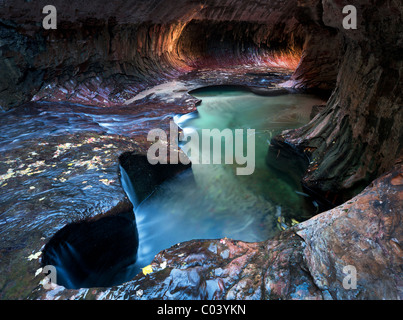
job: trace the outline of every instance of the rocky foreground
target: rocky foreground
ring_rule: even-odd
[[[291,72],[280,68],[268,76],[266,68],[247,66],[210,71],[206,70],[187,75],[182,78],[151,89],[145,94],[130,101],[123,107],[106,107],[88,106],[63,102],[31,102],[2,114],[0,121],[1,148],[0,161],[0,175],[1,205],[0,210],[1,254],[0,269],[3,275],[0,280],[1,299],[17,299],[31,297],[31,292],[39,286],[42,250],[57,231],[74,222],[121,214],[134,209],[124,191],[120,181],[119,162],[123,154],[136,154],[145,155],[150,144],[147,140],[147,134],[151,129],[160,128],[168,131],[173,115],[195,111],[197,100],[186,92],[201,86],[228,83],[250,85],[259,90],[253,82],[257,79],[265,79],[262,89],[271,83],[274,88],[276,83],[289,78]],[[150,183],[145,172],[145,185]]]
[[[284,232],[275,238],[264,242],[248,243],[231,239],[195,240],[178,244],[159,253],[151,264],[152,269],[147,274],[141,273],[131,281],[118,286],[109,288],[70,290],[57,286],[47,291],[42,288],[35,289],[30,297],[44,299],[216,299],[402,299],[402,251],[399,245],[403,239],[401,224],[401,213],[395,209],[403,205],[403,166],[400,162],[393,170],[376,180],[361,193],[343,205],[323,213]],[[357,275],[356,286],[351,287],[351,271],[346,266],[354,266]]]
[[[0,13],[0,105],[2,112],[0,119],[0,237],[0,299],[109,299],[120,298],[143,299],[171,298],[268,299],[402,299],[402,214],[403,210],[402,133],[403,113],[402,4],[396,1],[354,1],[358,14],[358,28],[354,30],[342,28],[344,1],[294,0],[263,1],[211,0],[201,2],[188,0],[145,2],[115,1],[61,2],[57,5],[60,25],[57,32],[45,31],[40,27],[42,2],[3,1]],[[39,261],[43,247],[55,233],[68,223],[131,210],[131,206],[120,184],[118,160],[123,152],[146,153],[148,144],[145,138],[149,128],[164,128],[173,114],[194,111],[197,101],[186,94],[188,90],[211,84],[239,84],[268,89],[277,88],[280,81],[284,87],[320,90],[332,94],[325,107],[307,126],[285,132],[275,140],[281,145],[308,156],[312,160],[301,182],[313,193],[337,206],[283,232],[277,237],[261,243],[246,243],[230,239],[190,241],[167,249],[156,256],[147,275],[140,273],[133,280],[116,287],[67,290],[60,286],[44,290]],[[281,67],[290,71],[286,76],[268,76],[268,66]],[[356,289],[351,278],[353,269],[357,273]]]

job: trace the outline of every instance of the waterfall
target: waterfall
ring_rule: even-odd
[[[123,167],[119,165],[120,172],[121,176],[121,180],[122,186],[126,194],[133,206],[134,210],[138,207],[139,203],[138,199],[135,193],[133,186],[129,177],[126,171]]]

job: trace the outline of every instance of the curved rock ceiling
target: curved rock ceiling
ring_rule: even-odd
[[[293,71],[293,75],[283,86],[321,91],[331,95],[324,110],[304,127],[287,131],[273,139],[274,147],[295,149],[313,159],[302,180],[306,188],[339,206],[284,233],[274,241],[262,244],[228,243],[229,250],[240,264],[233,268],[230,261],[217,257],[229,276],[220,278],[218,298],[250,298],[247,290],[255,288],[255,298],[402,298],[402,283],[401,265],[403,233],[401,225],[402,200],[403,90],[403,4],[394,0],[354,1],[358,14],[358,29],[349,31],[342,27],[342,9],[347,1],[325,0],[285,0],[271,1],[215,0],[195,1],[191,0],[93,1],[57,1],[58,29],[44,31],[41,26],[43,15],[41,11],[48,1],[5,1],[0,11],[0,105],[3,110],[9,110],[31,100],[66,101],[103,106],[119,106],[144,89],[170,79],[174,79],[200,67],[214,67],[230,65],[279,65]],[[165,288],[177,273],[198,272],[201,280],[211,271],[207,265],[206,270],[170,268],[172,274],[156,273],[152,283],[140,276],[124,287],[111,292],[94,291],[98,297],[117,298],[120,289],[131,298],[139,298],[130,285],[147,285],[156,298],[163,289],[183,293],[185,289]],[[358,294],[340,290],[343,263],[355,262],[364,279]],[[193,242],[167,250],[167,260],[174,265],[177,255],[195,248],[210,258],[212,245],[222,249],[222,242],[207,241],[202,244]],[[206,294],[206,282],[192,291],[195,296]],[[79,297],[78,292],[63,292],[64,297]],[[157,267],[163,260],[160,254],[153,263]],[[344,202],[366,187],[364,191],[350,201]],[[341,235],[351,237],[343,242],[338,241]],[[328,284],[329,277],[335,281]],[[187,298],[179,294],[176,298]]]

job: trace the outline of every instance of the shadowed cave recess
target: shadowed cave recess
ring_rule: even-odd
[[[42,26],[44,1],[6,1],[0,3],[0,41],[1,193],[0,231],[2,235],[0,272],[5,275],[0,283],[1,299],[402,299],[402,271],[401,264],[403,235],[401,221],[403,190],[402,157],[402,48],[402,4],[392,0],[351,2],[357,9],[357,29],[342,28],[344,1],[300,1],[186,0],[62,2],[57,0],[57,30],[45,30]],[[235,166],[204,166],[192,164],[149,164],[147,132],[158,127],[169,133],[173,120],[179,132],[214,127],[256,129],[256,172],[248,178],[234,175]],[[39,284],[41,268],[54,264],[59,280],[49,288]],[[355,290],[343,287],[344,267],[353,265],[359,276]],[[175,152],[184,155],[180,144]]]

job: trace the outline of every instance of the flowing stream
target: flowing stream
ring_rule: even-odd
[[[312,105],[324,103],[320,99],[314,96],[302,94],[292,94],[270,97],[255,94],[245,90],[235,89],[203,88],[190,93],[202,101],[195,115],[176,116],[175,121],[184,132],[198,132],[200,137],[202,129],[230,129],[232,133],[237,129],[243,129],[243,138],[233,145],[233,150],[240,148],[247,155],[247,129],[255,129],[253,134],[255,142],[255,160],[253,173],[249,175],[237,175],[237,168],[244,167],[233,158],[233,164],[225,164],[222,156],[222,164],[192,164],[192,168],[165,182],[147,199],[135,208],[136,221],[139,234],[138,266],[143,267],[151,262],[155,254],[172,245],[192,239],[214,239],[226,237],[246,241],[260,241],[268,239],[285,227],[284,221],[300,222],[312,216],[315,212],[315,207],[310,199],[302,191],[299,183],[289,179],[288,175],[270,168],[265,161],[271,138],[286,129],[297,128],[309,122]],[[196,158],[191,155],[202,155],[213,148],[213,142],[207,151],[200,142],[192,140],[183,144],[191,160]],[[135,198],[130,190],[130,183],[123,173],[123,183],[130,198]],[[226,144],[222,141],[223,156]]]
[[[309,218],[318,211],[314,201],[302,191],[299,177],[292,165],[292,159],[278,158],[285,163],[280,169],[267,163],[267,157],[270,140],[285,129],[297,128],[309,122],[312,106],[324,102],[314,96],[299,94],[290,94],[275,96],[264,96],[234,87],[213,87],[195,90],[190,93],[202,101],[197,111],[191,114],[174,116],[174,120],[184,133],[201,139],[189,139],[180,143],[181,147],[193,163],[191,167],[159,185],[147,198],[139,203],[135,184],[142,182],[130,180],[131,174],[120,167],[122,185],[135,210],[98,219],[69,224],[57,232],[48,243],[42,258],[44,263],[57,266],[58,283],[69,288],[95,287],[117,285],[130,280],[152,261],[157,253],[175,244],[194,239],[220,239],[225,237],[250,242],[267,240],[291,225]],[[207,129],[216,131],[208,146],[202,133]],[[250,174],[239,175],[239,169],[250,167]],[[228,133],[223,139],[213,140],[224,132]],[[143,167],[135,165],[136,171]],[[217,146],[222,148],[217,153]],[[122,130],[131,128],[123,126]]]

